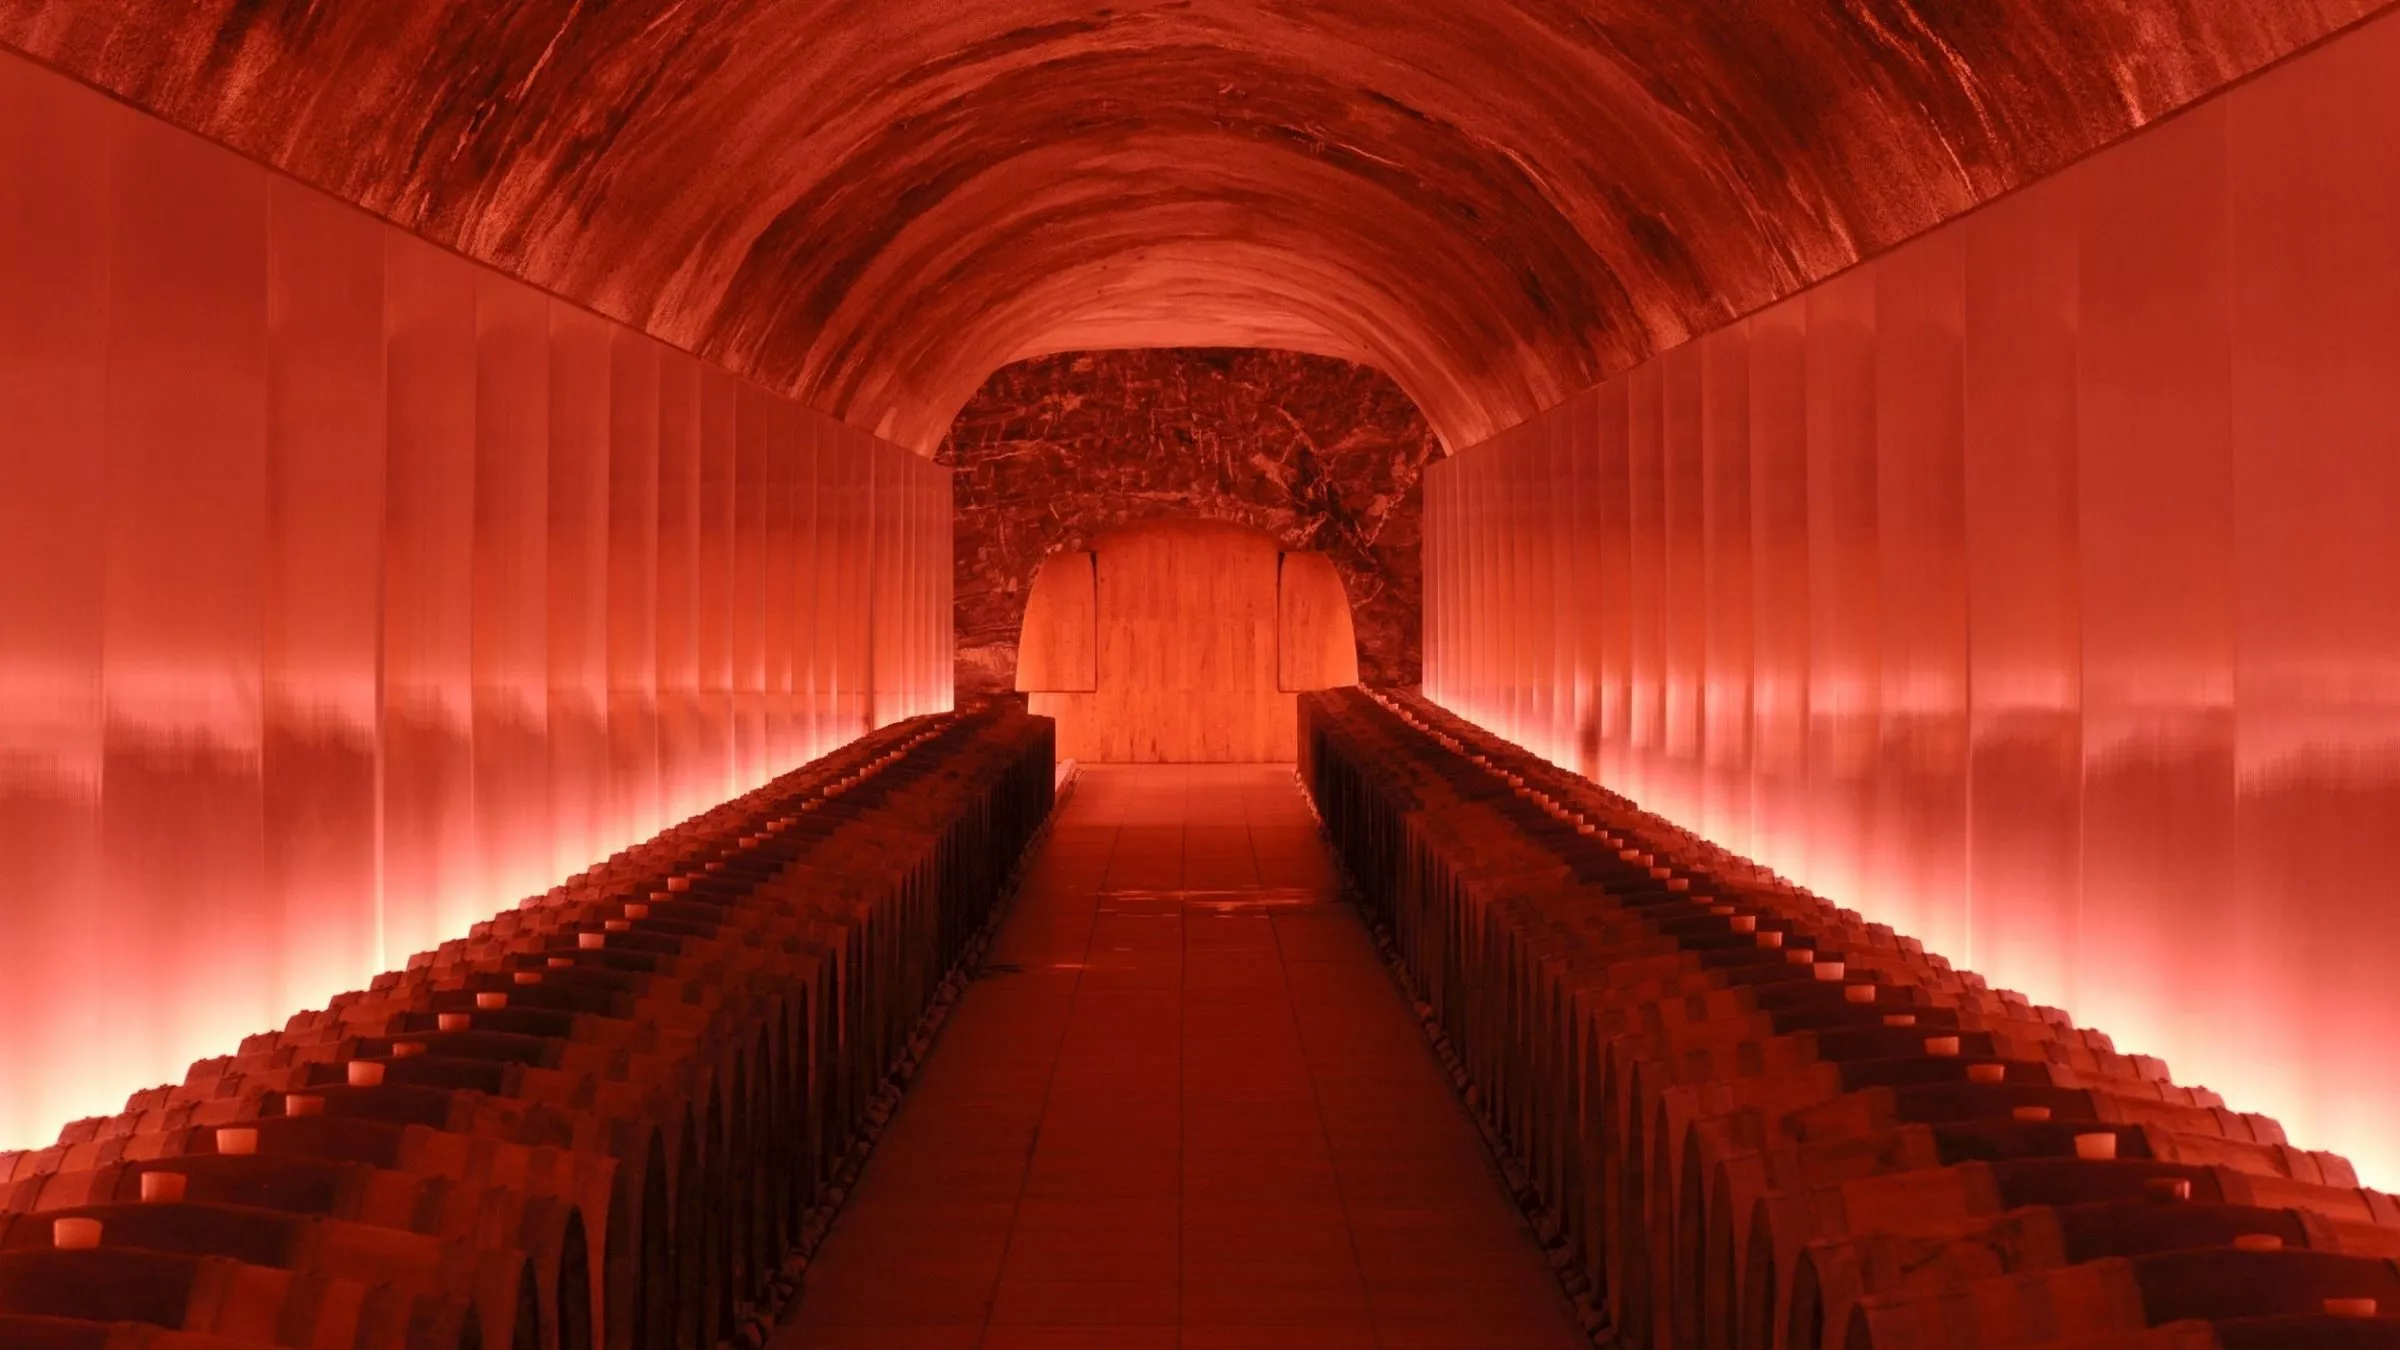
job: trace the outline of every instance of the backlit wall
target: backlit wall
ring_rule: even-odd
[[[2381,1185],[2400,1184],[2400,887],[2400,144],[2400,21],[2385,19],[1806,293],[1676,350],[1434,470],[1428,484],[1427,688],[1440,701],[1984,972],[2284,1122],[2298,1141],[2347,1153]]]
[[[455,255],[9,55],[0,54],[0,1146],[47,1141],[61,1120],[97,1111],[385,968],[611,852],[881,723],[950,704],[949,472]]]

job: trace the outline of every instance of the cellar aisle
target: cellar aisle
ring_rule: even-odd
[[[1038,853],[979,979],[955,1011],[807,1278],[801,1303],[776,1343],[787,1350],[942,1347],[1382,1347],[1388,1350],[1526,1350],[1584,1345],[1532,1234],[1512,1205],[1355,914],[1336,897],[1333,868],[1289,766],[1102,766],[1089,768]]]

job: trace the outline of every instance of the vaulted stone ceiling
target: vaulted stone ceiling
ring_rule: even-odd
[[[1394,374],[1452,447],[1475,442],[1679,339],[1778,297],[2062,163],[2387,5],[2388,0],[1165,0],[103,0],[12,0],[0,5],[0,40],[424,233],[929,453],[985,374],[1012,360],[1080,347],[1265,344],[1370,362]]]

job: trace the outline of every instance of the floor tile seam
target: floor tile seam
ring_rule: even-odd
[[[1253,802],[1250,794],[1246,793],[1241,798],[1244,822],[1244,836],[1249,848],[1252,874],[1257,884],[1263,889],[1269,884],[1264,862],[1260,855],[1258,840],[1258,821],[1253,811]]]
[[[1191,956],[1188,904],[1177,907],[1178,962],[1176,972],[1177,1014],[1176,1065],[1177,1069],[1175,1279],[1176,1338],[1179,1346],[1183,1340],[1184,1316],[1189,1299],[1185,1237],[1185,1220],[1189,1203],[1187,1184],[1189,1158],[1185,1146],[1190,1133],[1190,1097],[1188,1041],[1190,1035],[1188,985]],[[1189,795],[1184,802],[1183,852],[1179,859],[1178,884],[1188,881]]]
[[[1359,1248],[1351,1185],[1337,1162],[1332,1167],[1334,1192],[1340,1206],[1362,1303],[1366,1310],[1370,1336],[1378,1347],[1384,1344],[1384,1319],[1372,1290],[1368,1287],[1366,1262]],[[1311,1097],[1329,1160],[1336,1155],[1308,1039],[1301,1028],[1297,1003],[1290,999],[1288,974],[1285,981],[1287,1003],[1291,1007],[1295,1036],[1306,1067]],[[1354,925],[1353,936],[1362,940],[1368,937],[1356,913],[1345,910],[1345,918]],[[1279,964],[1283,961],[1282,936],[1279,922],[1274,926]],[[1427,1046],[1418,1045],[1427,1067],[1438,1067]],[[1388,981],[1388,974],[1383,988],[1396,997],[1400,991]],[[1373,961],[1371,950],[1366,954],[1370,964],[1381,965]],[[1304,790],[1296,782],[1294,790]],[[1327,847],[1320,838],[1319,848]]]
[[[1027,1188],[1031,1181],[1034,1159],[1039,1151],[1043,1124],[1047,1121],[1059,1068],[1091,958],[1098,923],[1096,911],[1086,930],[1073,986],[1053,1050],[1050,1072],[1045,1081],[1041,1107],[1036,1115],[1034,1133],[1010,1209],[1009,1226],[1002,1242],[999,1264],[995,1274],[978,1342],[990,1339],[999,1307],[999,1290],[1006,1277],[1009,1258],[1023,1214]],[[1124,828],[1121,821],[1111,835],[1110,856],[1112,862]]]
[[[1349,1253],[1352,1276],[1362,1308],[1366,1313],[1370,1335],[1381,1341],[1374,1322],[1374,1307],[1366,1281],[1364,1260],[1360,1251],[1349,1197],[1337,1169],[1332,1169],[1333,1143],[1312,1069],[1307,1074],[1311,1107],[1317,1123],[1319,1137],[1331,1170],[1335,1196],[1342,1215],[1344,1240]],[[1290,997],[1287,979],[1283,988],[1283,998],[1295,1041],[1306,1047],[1300,1030],[1298,1009]],[[1270,935],[1275,941],[1279,971],[1284,959],[1279,921],[1270,916]]]
[[[1470,1172],[1479,1176],[1505,1213],[1512,1242],[1522,1250],[1530,1243],[1534,1258],[1546,1266],[1546,1254],[1541,1251],[1538,1238],[1520,1207],[1515,1203],[1499,1160],[1485,1140],[1473,1111],[1462,1094],[1449,1090],[1448,1071],[1427,1035],[1408,1036],[1414,1051],[1406,1056],[1432,1073],[1444,1114],[1469,1145],[1467,1159]],[[1359,937],[1366,941],[1367,963],[1381,973],[1383,986],[1405,1009],[1411,996],[1392,967],[1373,946],[1374,939],[1359,911],[1349,901],[1346,881],[1337,883],[1336,897]],[[1544,1282],[1572,1327],[1571,1301],[1554,1277]],[[1369,1311],[1380,1345],[1381,1315],[1370,1301]],[[1319,845],[1331,851],[1319,824]],[[1316,820],[1312,803],[1310,820]],[[1566,1343],[1577,1343],[1571,1335]]]

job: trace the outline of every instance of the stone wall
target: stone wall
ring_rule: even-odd
[[[1110,528],[1147,519],[1196,516],[1237,521],[1270,531],[1287,549],[1326,552],[1345,580],[1356,620],[1362,680],[1375,685],[1413,685],[1419,678],[1421,608],[1421,473],[1441,448],[1415,404],[1381,371],[1333,359],[1254,349],[1163,349],[1072,353],[1018,363],[996,372],[963,410],[938,455],[956,471],[958,689],[962,701],[1013,687],[1018,636],[1028,589],[1041,560],[1053,551],[1081,549]]]

